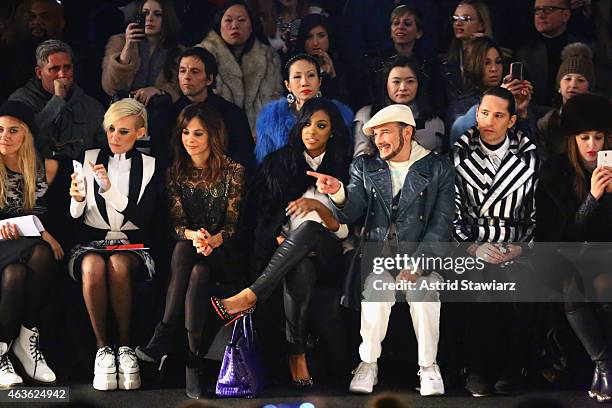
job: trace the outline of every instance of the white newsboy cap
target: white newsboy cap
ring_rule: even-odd
[[[380,125],[393,122],[400,122],[415,127],[416,125],[411,109],[408,106],[400,104],[394,104],[386,107],[377,112],[363,127],[363,133],[369,136],[373,135],[373,128]]]

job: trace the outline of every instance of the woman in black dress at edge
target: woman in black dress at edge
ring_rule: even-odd
[[[206,351],[202,341],[204,328],[209,333],[216,333],[220,325],[219,319],[208,319],[212,308],[208,300],[212,296],[229,296],[238,292],[245,284],[246,274],[241,274],[235,247],[231,243],[237,231],[240,207],[244,186],[244,167],[223,154],[226,137],[223,120],[216,110],[204,104],[192,104],[183,109],[178,119],[173,143],[175,159],[167,174],[167,188],[169,197],[170,213],[176,241],[171,260],[171,277],[166,298],[164,316],[146,347],[138,347],[136,352],[139,358],[145,361],[163,363],[179,324],[178,320],[184,312],[189,346],[189,354],[186,371],[186,395],[191,398],[201,398],[202,392],[198,377],[199,354]]]
[[[321,84],[320,91],[326,97],[332,99],[337,99],[344,103],[348,102],[346,78],[344,68],[338,54],[334,51],[333,44],[334,37],[327,17],[320,14],[310,14],[302,18],[296,42],[295,50],[295,54],[300,54],[304,53],[312,56],[318,60],[321,68]]]
[[[9,347],[29,380],[41,385],[48,385],[55,382],[56,376],[48,366],[39,346],[38,318],[50,286],[55,278],[55,259],[60,260],[64,255],[61,247],[48,231],[42,230],[40,239],[28,239],[22,236],[19,229],[12,223],[0,223],[0,316],[0,389],[22,384],[24,379],[15,372],[9,356]],[[46,194],[57,173],[58,165],[56,160],[38,160],[34,145],[35,122],[34,114],[28,106],[16,101],[6,101],[0,108],[0,220],[29,215],[37,215],[45,225],[44,215],[47,209]]]
[[[141,382],[138,360],[130,344],[130,335],[132,304],[132,281],[152,281],[155,271],[155,262],[148,248],[153,244],[152,233],[155,226],[155,210],[161,196],[161,182],[155,158],[142,153],[135,148],[136,141],[147,133],[147,113],[143,104],[134,99],[126,98],[112,104],[105,114],[103,124],[107,135],[108,145],[100,149],[86,150],[82,161],[83,179],[76,172],[72,174],[70,212],[72,217],[79,220],[77,231],[78,243],[71,251],[68,261],[68,269],[71,278],[82,284],[82,292],[98,348],[95,359],[93,385],[96,390],[112,390],[117,388],[128,390],[140,388]],[[108,326],[108,313],[109,305],[113,312],[117,327],[117,338],[112,342]],[[121,249],[122,245],[133,245],[127,248]],[[119,345],[116,351],[112,344]]]
[[[347,151],[350,142],[348,130],[336,105],[326,98],[314,98],[307,101],[301,110],[297,124],[292,128],[288,145],[268,155],[259,170],[253,189],[249,195],[248,214],[249,223],[254,223],[253,255],[251,264],[255,272],[263,271],[253,284],[236,295],[224,300],[213,297],[212,302],[221,318],[229,322],[246,313],[250,313],[257,302],[265,302],[280,283],[284,284],[284,303],[286,322],[286,338],[289,345],[289,367],[293,383],[301,387],[314,385],[306,363],[305,348],[309,304],[316,281],[332,281],[341,271],[341,242],[348,234],[347,226],[339,223],[329,206],[329,199],[316,190],[316,179],[307,175],[307,171],[318,171],[333,175],[346,183],[350,158]]]
[[[543,166],[536,197],[537,213],[537,241],[552,242],[575,242],[577,246],[581,243],[612,242],[612,168],[597,166],[597,152],[612,148],[609,138],[612,134],[612,105],[607,98],[587,94],[575,96],[564,105],[561,120],[561,127],[568,139],[568,152],[551,157]],[[553,276],[562,276],[561,285],[566,297],[565,311],[568,321],[585,348],[592,361],[596,364],[592,385],[588,394],[591,398],[604,402],[612,400],[612,279],[609,243],[603,251],[597,251],[593,244],[586,247],[585,255],[580,257],[579,275],[566,266],[570,264],[548,256],[544,261]]]

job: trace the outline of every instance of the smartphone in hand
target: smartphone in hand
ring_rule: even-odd
[[[612,168],[612,150],[603,150],[598,152],[597,157],[597,166],[599,167],[601,166],[608,167]]]
[[[524,80],[523,65],[521,62],[515,62],[510,64],[510,75],[512,79],[517,79],[520,81]]]
[[[79,189],[79,193],[80,191],[84,197],[86,193],[85,188],[85,181],[83,173],[83,167],[81,163],[75,160],[72,161],[73,165],[73,169],[74,171],[77,175],[77,179],[81,184],[80,188]]]
[[[142,29],[144,31],[145,29],[146,13],[142,12],[137,12],[139,13],[136,13],[134,21],[138,26],[138,28]]]

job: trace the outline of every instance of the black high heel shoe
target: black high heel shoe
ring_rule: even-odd
[[[306,388],[310,388],[314,386],[314,381],[311,375],[310,377],[297,379],[292,379],[292,385],[297,388],[303,389]],[[289,372],[290,376],[292,376],[291,371],[291,363],[289,363]]]
[[[257,306],[255,305],[243,311],[236,313],[232,314],[228,313],[220,298],[215,297],[211,297],[210,299],[214,309],[218,315],[225,324],[225,326],[232,324],[236,320],[241,317],[245,315],[253,313]]]

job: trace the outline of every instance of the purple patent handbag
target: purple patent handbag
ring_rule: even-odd
[[[251,314],[247,314],[235,321],[231,339],[226,347],[216,386],[216,395],[219,397],[234,397],[253,398],[261,391],[263,379],[260,360],[255,345],[255,336]]]

